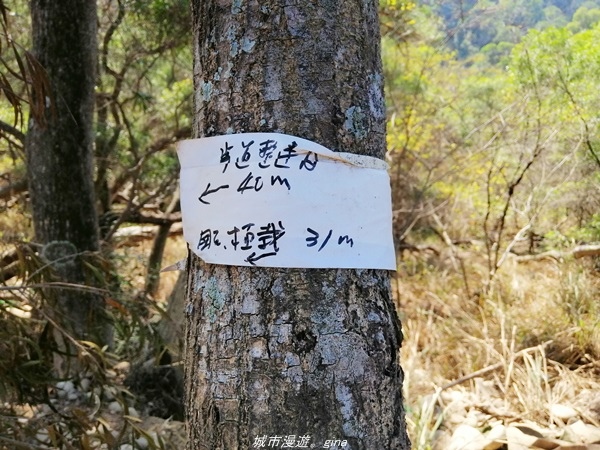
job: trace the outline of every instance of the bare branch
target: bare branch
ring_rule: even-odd
[[[21,144],[24,142],[25,138],[25,134],[23,133],[15,127],[12,126],[2,121],[0,121],[0,131],[2,132],[10,135],[17,139]]]

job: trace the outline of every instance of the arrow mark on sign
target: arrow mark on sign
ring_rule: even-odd
[[[209,182],[205,190],[198,199],[202,203],[206,204],[210,204],[209,202],[204,200],[203,198],[208,195],[211,194],[215,193],[220,190],[229,188],[229,185],[223,185],[218,187],[214,189],[210,189],[211,185]]]
[[[276,256],[278,252],[272,252],[264,253],[260,255],[256,256],[256,252],[252,252],[245,260],[245,261],[254,266],[256,265],[255,262],[263,258],[271,256]]]

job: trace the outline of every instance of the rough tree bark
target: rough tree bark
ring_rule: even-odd
[[[30,120],[26,138],[27,172],[36,241],[44,245],[42,256],[56,271],[63,281],[81,283],[85,281],[82,253],[98,251],[98,231],[93,181],[93,122],[96,55],[96,3],[88,0],[66,0],[58,2],[47,0],[32,0],[31,5],[33,40],[33,53],[46,71],[51,90],[50,98],[46,98],[45,121]],[[101,342],[107,339],[107,325],[99,319],[102,303],[100,297],[73,290],[62,290],[53,296],[53,310],[56,320],[77,337]]]
[[[329,439],[345,440],[348,445],[329,448],[373,449],[409,449],[401,393],[403,375],[397,359],[402,337],[391,294],[388,272],[377,270],[318,270],[246,268],[206,264],[192,256],[188,268],[186,359],[186,396],[188,425],[188,450],[215,449],[281,448],[286,440],[296,447],[304,436],[311,436],[307,448],[322,448]],[[285,2],[281,0],[247,1],[192,0],[195,55],[195,137],[244,132],[283,132],[312,140],[332,149],[383,158],[385,147],[385,115],[376,0]]]

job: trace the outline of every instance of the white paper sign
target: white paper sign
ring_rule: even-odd
[[[181,141],[178,145],[178,154],[181,166],[181,202],[184,236],[192,251],[206,262],[227,265],[299,268],[373,268],[396,270],[392,233],[391,193],[386,163],[376,158],[333,152],[318,144],[304,139],[278,133],[247,133]]]

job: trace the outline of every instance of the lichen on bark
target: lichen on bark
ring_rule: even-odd
[[[309,435],[318,449],[328,439],[345,439],[351,449],[409,449],[401,394],[402,372],[397,358],[402,336],[390,290],[388,272],[379,270],[245,268],[206,264],[193,255],[189,268],[187,316],[186,383],[189,449],[248,449],[257,436]],[[357,0],[342,2],[330,0],[313,2],[193,0],[195,60],[195,137],[244,132],[281,132],[312,140],[332,149],[383,158],[385,148],[385,114],[376,2]]]

